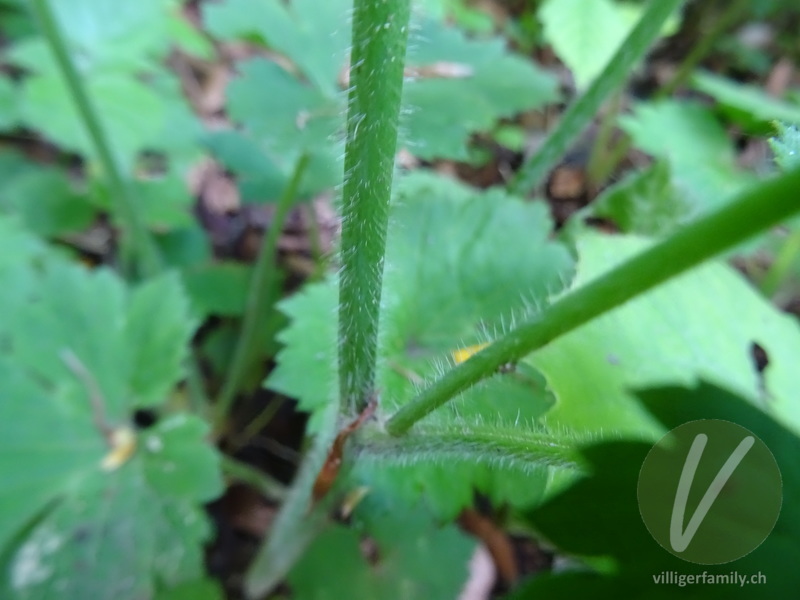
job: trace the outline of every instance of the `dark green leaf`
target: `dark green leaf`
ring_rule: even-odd
[[[722,389],[705,383],[693,389],[673,387],[644,390],[636,394],[668,430],[697,419],[720,419],[741,425],[755,433],[772,452],[783,475],[784,505],[774,529],[761,546],[737,562],[718,565],[699,565],[679,559],[660,547],[646,529],[637,505],[637,484],[641,467],[650,445],[637,442],[610,442],[586,448],[584,454],[592,473],[529,514],[529,518],[536,529],[562,552],[583,557],[601,558],[610,567],[598,571],[581,568],[535,578],[520,588],[509,600],[570,598],[589,595],[594,598],[674,598],[678,589],[682,598],[790,598],[800,583],[800,575],[794,565],[800,559],[798,503],[800,440],[749,403]],[[693,585],[679,588],[675,585],[656,585],[653,578],[665,572],[681,575],[729,575],[733,572],[745,576],[763,574],[766,582],[756,585]]]
[[[187,292],[196,310],[203,316],[214,314],[222,316],[240,316],[244,310],[252,269],[249,265],[230,263],[208,264],[185,272],[183,277]]]
[[[453,526],[438,527],[424,509],[411,510],[399,504],[393,504],[391,512],[381,509],[373,499],[368,498],[358,510],[355,519],[371,535],[378,547],[378,559],[372,564],[361,554],[359,534],[354,530],[338,526],[331,527],[319,537],[295,566],[289,576],[289,582],[298,600],[333,600],[346,596],[355,600],[439,598],[456,598],[467,578],[467,565],[475,544]]]
[[[0,208],[10,213],[18,214],[30,230],[42,236],[53,236],[78,231],[89,225],[95,216],[96,210],[89,202],[85,193],[79,190],[77,185],[69,180],[66,174],[58,169],[43,167],[35,169],[30,164],[21,166],[20,172],[13,173],[9,179],[3,178],[4,185],[0,190]]]

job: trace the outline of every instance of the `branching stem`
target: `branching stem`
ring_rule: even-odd
[[[782,221],[800,211],[800,168],[747,190],[727,206],[692,223],[665,240],[658,243],[605,274],[555,302],[535,319],[513,330],[447,373],[389,419],[386,430],[393,435],[400,435],[425,416],[477,382],[492,375],[504,364],[516,361],[596,317],[613,309],[752,236]]]

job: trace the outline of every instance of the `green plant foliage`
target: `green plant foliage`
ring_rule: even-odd
[[[422,173],[408,176],[399,182],[391,217],[393,228],[389,235],[385,281],[385,317],[383,321],[382,346],[395,363],[381,376],[386,411],[399,404],[413,389],[412,372],[421,379],[429,375],[432,361],[448,361],[451,350],[488,340],[509,324],[515,310],[521,314],[545,303],[550,295],[559,292],[570,278],[571,260],[565,247],[546,240],[551,225],[544,204],[527,205],[496,190],[483,195],[446,178]],[[271,388],[298,397],[304,410],[313,411],[327,403],[335,361],[331,360],[336,327],[331,316],[336,300],[333,282],[310,286],[280,306],[294,322],[281,338],[287,349],[282,352],[280,364],[268,381]],[[304,390],[293,390],[299,384],[293,365],[316,366],[312,376],[302,377]],[[517,243],[518,251],[509,256],[504,252],[507,244]],[[307,360],[310,344],[320,345],[312,360]],[[428,260],[430,251],[437,252],[437,261]],[[443,280],[452,283],[448,286],[432,285]]]
[[[164,232],[174,229],[185,229],[191,227],[195,221],[192,214],[193,200],[184,182],[176,173],[170,172],[165,174],[136,179],[129,184],[136,201],[136,205],[146,225],[156,231]],[[116,222],[120,222],[116,208],[117,198],[105,180],[93,179],[88,193],[89,199],[96,209],[112,214]]]
[[[418,69],[421,74],[404,86],[404,104],[410,112],[402,121],[405,128],[403,141],[414,154],[427,160],[437,157],[467,160],[466,143],[471,133],[490,130],[498,119],[543,106],[557,99],[556,82],[552,76],[537,69],[529,62],[506,51],[504,41],[497,38],[479,41],[469,39],[460,31],[428,19],[418,24],[412,35],[407,60],[407,68]],[[425,75],[425,68],[432,68],[431,74]]]
[[[456,598],[467,578],[468,562],[476,544],[452,525],[438,527],[425,509],[394,503],[390,511],[373,498],[369,498],[359,506],[354,517],[357,528],[368,531],[377,548],[377,561],[371,562],[361,553],[359,531],[337,525],[330,528],[317,538],[289,575],[288,581],[297,600],[334,600],[340,598],[343,590],[354,600],[441,598]]]
[[[603,192],[599,198],[592,203],[591,211],[594,216],[609,218],[624,232],[648,236],[656,236],[669,233],[691,216],[692,210],[681,194],[674,188],[670,175],[669,164],[665,161],[660,161],[643,171],[632,174]]]
[[[204,7],[204,20],[210,33],[221,39],[244,37],[248,39],[255,39],[288,56],[319,91],[328,98],[338,96],[337,76],[345,61],[350,40],[350,30],[345,17],[352,3],[336,0],[321,4],[312,0],[294,0],[290,5],[272,0],[252,3],[247,0],[233,0],[226,3]]]
[[[780,123],[776,124],[779,135],[769,140],[769,144],[775,155],[775,159],[778,165],[782,170],[787,171],[794,167],[800,165],[800,129]]]
[[[757,241],[742,250],[746,260],[755,265],[761,256],[772,256],[772,263],[760,279],[759,286],[763,294],[769,298],[781,298],[797,292],[800,273],[800,228],[800,221],[793,219],[787,223],[785,228],[774,229],[759,237]],[[788,171],[800,165],[800,130],[796,127],[775,121],[774,126],[779,136],[768,139],[768,143],[774,154],[777,167],[782,171]]]
[[[563,428],[559,430],[548,429],[531,419],[523,420],[496,418],[486,415],[484,419],[467,418],[435,419],[439,423],[418,425],[414,431],[399,439],[381,433],[363,432],[354,446],[354,454],[357,464],[347,480],[352,487],[366,486],[393,494],[406,503],[413,504],[421,499],[441,519],[455,519],[461,510],[472,505],[478,492],[497,506],[529,507],[536,505],[545,495],[554,476],[566,478],[583,467],[574,452],[574,446],[591,438]],[[495,398],[506,400],[501,386],[493,385],[487,390]],[[533,392],[528,402],[536,405],[537,397]]]
[[[316,89],[296,78],[276,63],[262,59],[252,59],[239,66],[240,77],[233,81],[228,88],[228,111],[231,118],[243,127],[243,131],[221,131],[208,135],[206,144],[225,166],[237,175],[239,189],[245,201],[262,201],[275,199],[287,185],[299,156],[307,152],[311,158],[299,193],[303,195],[332,187],[341,181],[340,155],[342,148],[333,141],[341,124],[341,105],[337,99],[328,98]]]
[[[230,262],[202,265],[185,271],[183,278],[187,293],[196,311],[204,317],[211,315],[226,316],[240,316],[244,310],[252,270],[252,266]]]
[[[222,39],[241,38],[257,40],[285,54],[309,80],[304,83],[276,64],[261,60],[252,61],[241,67],[242,76],[230,87],[229,96],[232,115],[257,142],[274,149],[299,143],[311,148],[330,145],[331,136],[341,130],[344,112],[340,78],[346,74],[346,51],[349,43],[348,2],[337,0],[326,3],[323,11],[316,2],[297,1],[288,6],[274,0],[258,3],[255,8],[243,8],[243,0],[205,7],[204,18],[211,33]],[[498,119],[541,106],[556,99],[556,81],[526,61],[507,52],[501,39],[471,40],[458,30],[434,20],[419,19],[412,35],[406,65],[407,70],[418,75],[405,85],[404,102],[410,112],[404,118],[404,142],[414,154],[426,159],[437,157],[464,159],[468,157],[466,144],[471,133],[490,129]],[[248,171],[237,163],[228,165],[236,171]],[[336,157],[341,153],[335,147],[327,149]]]
[[[87,82],[89,91],[115,144],[118,153],[130,164],[136,152],[144,148],[160,131],[159,123],[164,119],[164,107],[161,99],[147,87],[130,78],[113,73]],[[88,155],[92,154],[92,147],[84,131],[77,113],[59,79],[54,76],[43,76],[30,79],[21,92],[21,122],[43,131],[49,139],[63,147]]]
[[[32,33],[34,29],[33,25],[27,17],[27,8],[23,0],[2,0],[0,3],[0,29],[8,40],[15,41],[23,38]]]
[[[213,60],[215,56],[215,49],[212,43],[205,34],[201,32],[192,25],[184,18],[180,14],[180,10],[173,10],[168,19],[167,24],[169,32],[167,38],[173,42],[179,49],[188,54],[204,60]]]
[[[0,190],[3,190],[5,186],[13,182],[14,178],[36,171],[36,165],[25,158],[23,154],[13,151],[3,150],[0,154],[0,185]],[[14,200],[6,193],[2,191],[2,203],[4,207],[13,204]]]
[[[140,179],[132,183],[131,187],[137,202],[137,207],[147,225],[157,231],[185,228],[189,227],[195,222],[192,212],[194,201],[181,177],[175,173],[169,173],[165,175],[146,179]],[[105,198],[108,209],[112,209],[114,198]]]
[[[201,579],[195,581],[189,582],[159,593],[155,600],[221,600],[225,598],[220,584],[213,580],[207,579]]]
[[[702,214],[724,203],[749,183],[755,181],[753,176],[737,168],[732,144],[725,131],[710,111],[697,103],[688,101],[665,100],[653,103],[643,103],[637,106],[632,114],[621,117],[621,125],[630,136],[637,147],[657,158],[669,160],[673,185],[691,206],[695,215]]]
[[[429,17],[442,22],[450,20],[466,31],[487,34],[491,34],[496,27],[490,11],[473,6],[468,0],[416,0],[413,8]]]
[[[578,88],[585,89],[600,72],[625,38],[630,28],[617,4],[610,0],[595,0],[588,3],[582,0],[549,0],[541,4],[538,14],[543,26],[544,35],[558,55],[571,70]]]
[[[279,303],[278,308],[291,321],[290,325],[278,334],[278,339],[284,346],[278,357],[278,364],[265,383],[270,389],[297,399],[301,409],[312,414],[307,429],[311,432],[318,431],[323,408],[335,400],[336,386],[336,338],[337,332],[336,309],[336,290],[334,282],[330,280],[324,283],[305,286],[301,292]]]
[[[622,3],[609,0],[595,0],[588,2],[581,0],[548,0],[540,4],[537,15],[542,24],[544,37],[551,45],[559,57],[572,72],[576,86],[584,90],[603,69],[638,21],[642,10],[641,6],[630,3]],[[668,35],[676,29],[677,18],[671,18],[663,27],[662,35]]]
[[[617,10],[620,12],[631,29],[641,17],[644,7],[644,2],[622,0],[624,1],[617,3]],[[677,11],[666,21],[661,30],[661,35],[666,37],[675,34],[678,30],[681,24],[681,15]]]
[[[247,202],[276,198],[288,179],[288,175],[276,162],[276,158],[271,157],[269,146],[265,147],[245,133],[231,130],[211,133],[204,137],[204,143],[213,154],[218,162],[236,175],[236,182],[242,201]]]
[[[312,497],[316,479],[326,463],[330,448],[339,433],[339,403],[332,402],[318,412],[317,430],[312,439],[303,461],[270,530],[270,534],[249,567],[245,579],[246,594],[251,597],[263,596],[282,581],[295,563],[319,533],[329,525],[329,513],[333,508],[336,497],[332,492],[315,504]]]
[[[122,7],[112,0],[79,0],[71,3],[56,2],[53,7],[62,30],[66,32],[93,102],[111,139],[118,158],[130,168],[139,152],[145,149],[160,151],[162,144],[174,143],[175,138],[195,133],[190,129],[174,129],[168,137],[163,135],[173,111],[182,110],[186,119],[191,119],[188,107],[177,89],[167,96],[158,93],[143,78],[157,76],[164,71],[158,61],[167,54],[170,44],[170,25],[176,17],[178,3],[174,0],[145,0]],[[7,61],[30,72],[21,82],[19,93],[19,122],[41,132],[49,139],[64,148],[92,156],[93,149],[55,63],[43,39],[33,35],[18,43],[9,51]]]
[[[738,83],[726,78],[706,72],[697,72],[692,79],[692,85],[698,90],[714,98],[718,105],[730,119],[744,126],[750,131],[761,131],[768,130],[772,121],[778,120],[794,125],[800,125],[800,105],[775,98],[771,96],[758,87]]]
[[[391,215],[383,296],[386,307],[382,317],[381,356],[377,385],[381,392],[379,414],[386,415],[412,397],[419,382],[448,367],[451,352],[465,346],[490,340],[524,313],[529,314],[565,287],[571,275],[572,262],[566,247],[548,240],[551,224],[543,203],[526,204],[497,190],[480,194],[445,178],[415,173],[399,181]],[[266,382],[270,388],[299,399],[301,408],[312,412],[311,431],[316,421],[313,415],[329,404],[335,393],[336,288],[332,282],[308,287],[280,306],[293,322],[279,337],[286,347],[279,355],[279,365]],[[485,427],[498,433],[516,426],[535,429],[534,423],[554,402],[535,374],[517,373],[508,377],[500,376],[472,390],[449,408],[433,414],[427,422],[440,433]],[[470,500],[473,484],[501,498],[525,503],[542,492],[543,472],[529,461],[516,467],[523,484],[515,486],[511,478],[501,482],[488,465],[505,460],[490,453],[484,465],[476,468],[471,453],[457,465],[440,463],[427,472],[423,464],[396,480],[412,496],[424,489],[438,512],[451,515]],[[395,462],[438,462],[434,452],[426,452],[422,461],[398,454]],[[389,469],[382,461],[376,470]],[[356,476],[379,477],[372,472]]]
[[[670,598],[674,589],[653,589],[652,576],[665,570],[695,572],[657,546],[644,529],[635,500],[636,477],[652,438],[689,419],[722,417],[752,428],[775,453],[785,478],[786,503],[773,535],[735,568],[768,573],[770,597],[790,597],[798,587],[800,406],[797,402],[800,325],[767,303],[796,270],[800,239],[792,222],[757,293],[736,271],[721,263],[702,266],[626,303],[620,301],[742,238],[792,212],[798,171],[777,176],[722,213],[582,295],[559,298],[577,289],[732,198],[757,177],[743,171],[724,119],[746,135],[765,135],[771,122],[782,122],[771,144],[780,170],[798,166],[800,110],[791,90],[783,101],[710,73],[696,73],[690,85],[715,103],[678,99],[637,103],[619,124],[654,164],[612,186],[585,212],[612,220],[623,233],[611,236],[587,229],[577,218],[556,235],[547,203],[528,197],[613,94],[624,96],[623,83],[681,0],[627,3],[616,0],[550,0],[493,4],[468,0],[417,0],[410,28],[404,1],[326,0],[49,0],[0,0],[3,76],[0,80],[0,473],[0,599],[221,600],[227,591],[206,572],[212,525],[203,507],[224,490],[216,443],[243,446],[256,429],[234,430],[242,415],[228,410],[264,379],[265,358],[278,358],[264,385],[297,401],[310,418],[293,483],[273,496],[283,502],[245,572],[232,573],[247,598],[264,598],[281,584],[292,599],[458,598],[477,544],[451,522],[480,495],[506,527],[527,524],[572,562],[526,583],[513,598]],[[209,232],[196,219],[185,175],[206,152],[236,179],[242,202],[280,202],[256,268],[214,256]],[[398,149],[422,159],[473,162],[492,155],[504,170],[508,154],[469,143],[479,133],[520,153],[532,141],[531,120],[515,117],[559,100],[558,79],[535,64],[543,41],[549,44],[583,92],[536,154],[512,175],[508,188],[481,191],[425,170],[396,174]],[[342,185],[340,274],[303,287],[273,310],[286,282],[273,254],[290,204]],[[206,66],[231,72],[221,126],[201,123],[188,104],[194,82],[205,92]],[[129,283],[107,268],[88,269],[74,259],[90,226],[111,233],[102,260],[141,263]],[[254,468],[224,459],[225,473],[271,493]],[[335,450],[373,389],[377,409]],[[752,589],[718,588],[710,596],[752,598]],[[326,494],[317,485],[333,465],[342,469]],[[395,179],[385,257],[383,251],[388,191]],[[497,30],[517,28],[518,55]],[[750,7],[768,13],[790,0],[772,0]],[[769,360],[757,368],[752,351],[757,344]],[[329,239],[312,236],[314,260]],[[403,73],[399,142],[394,138]],[[692,72],[693,52],[677,73]],[[59,26],[45,26],[50,5]],[[489,350],[462,366],[466,354]],[[191,24],[199,9],[205,28]],[[214,404],[203,396],[221,389]],[[346,511],[348,526],[333,521]]]
[[[180,585],[160,593],[155,600],[223,600],[225,597],[222,590],[222,586],[214,580],[208,579],[201,579]]]
[[[795,565],[800,556],[797,543],[798,531],[798,457],[800,453],[800,439],[746,401],[720,388],[701,383],[696,388],[666,387],[643,390],[636,394],[667,430],[697,419],[722,419],[745,426],[758,436],[772,452],[783,475],[783,508],[774,529],[764,543],[750,554],[734,563],[718,565],[697,565],[677,558],[660,547],[647,531],[639,512],[636,489],[641,465],[651,446],[636,442],[609,442],[583,449],[592,473],[529,514],[529,519],[538,532],[563,552],[581,557],[602,557],[609,568],[599,570],[575,568],[534,578],[507,599],[540,598],[544,600],[588,596],[595,598],[675,598],[676,586],[655,586],[652,577],[666,571],[687,574],[730,574],[732,570],[743,575],[763,573],[767,582],[757,585],[696,585],[679,588],[681,598],[787,598],[792,596],[800,583]]]
[[[0,156],[0,212],[17,215],[31,231],[45,237],[58,235],[82,230],[91,222],[97,210],[90,202],[85,191],[80,190],[76,184],[70,180],[64,172],[56,168],[37,167],[16,154],[7,153]]]
[[[17,124],[18,120],[19,103],[17,91],[9,80],[2,79],[0,82],[0,129],[11,129]]]
[[[800,352],[800,329],[795,321],[773,308],[733,270],[721,264],[710,264],[698,268],[559,339],[535,354],[532,362],[542,371],[558,401],[547,417],[548,424],[610,434],[655,435],[659,428],[636,402],[628,389],[668,383],[691,384],[700,377],[736,391],[789,427],[800,431],[800,412],[796,401],[797,371],[791,358]],[[647,243],[640,239],[587,233],[578,240],[579,266],[574,286],[578,287],[645,247]],[[754,341],[763,347],[771,360],[763,376],[763,388],[751,356],[751,345]]]
[[[335,99],[330,99],[314,88],[304,84],[276,63],[265,60],[253,60],[239,66],[241,77],[233,82],[228,91],[229,109],[234,120],[245,123],[250,131],[258,137],[267,137],[278,151],[309,149],[326,144],[339,127],[340,108]]]
[[[59,257],[31,238],[12,221],[0,220],[3,245],[12,244],[0,264],[4,285],[0,291],[5,317],[0,328],[0,424],[0,470],[5,484],[0,521],[0,544],[7,548],[2,597],[138,598],[151,596],[157,582],[170,586],[202,575],[202,545],[211,530],[200,505],[219,494],[222,486],[216,452],[203,441],[209,429],[201,419],[181,413],[164,414],[150,429],[137,430],[133,424],[135,410],[162,408],[180,377],[194,325],[188,314],[188,303],[175,276],[163,276],[130,290],[108,270],[90,272]]]
[[[156,239],[165,263],[172,267],[180,269],[188,269],[212,260],[211,245],[206,233],[198,223],[194,223],[190,226],[163,232]]]

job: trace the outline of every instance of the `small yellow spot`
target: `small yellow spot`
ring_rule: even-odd
[[[460,364],[464,362],[472,356],[480,351],[489,345],[488,343],[481,343],[456,350],[451,353],[454,360],[456,364]]]
[[[365,486],[360,486],[350,491],[346,496],[341,506],[340,515],[342,519],[348,519],[361,501],[368,495],[370,488]]]
[[[117,469],[129,460],[136,450],[136,434],[130,427],[123,427],[114,430],[110,436],[111,451],[104,457],[101,463],[103,470],[108,471],[112,471]]]

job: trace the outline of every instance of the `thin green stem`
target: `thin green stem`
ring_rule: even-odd
[[[242,432],[235,436],[235,438],[229,442],[229,447],[235,451],[243,447],[265,427],[269,424],[277,413],[283,403],[283,399],[279,397],[273,397],[267,405],[256,417],[249,421]]]
[[[749,5],[749,0],[737,0],[727,5],[722,15],[715,19],[713,25],[709,31],[703,33],[697,43],[693,45],[691,50],[681,63],[678,69],[671,79],[654,94],[653,99],[662,99],[670,95],[685,84],[698,65],[709,53],[722,35],[741,18]],[[621,138],[608,154],[606,160],[598,166],[594,176],[595,182],[601,182],[607,179],[629,152],[632,146],[632,142],[629,136],[623,134]]]
[[[702,33],[696,43],[692,45],[690,52],[682,61],[678,69],[669,82],[659,89],[655,96],[657,98],[663,98],[670,95],[683,85],[684,85],[702,60],[709,54],[721,36],[729,30],[736,22],[740,20],[749,8],[751,4],[750,0],[735,0],[726,4],[722,14],[715,18],[709,30]]]
[[[730,204],[690,224],[675,234],[552,304],[535,319],[515,329],[443,376],[390,418],[385,426],[391,435],[400,435],[428,414],[475,383],[496,373],[502,365],[516,361],[598,316],[617,307],[641,294],[800,211],[800,168],[765,182],[746,191]]]
[[[115,156],[97,111],[76,68],[64,37],[47,0],[31,0],[30,5],[35,17],[38,21],[43,35],[58,65],[65,83],[110,185],[111,191],[117,203],[116,208],[125,229],[130,237],[128,248],[127,257],[132,263],[126,270],[143,277],[149,277],[158,273],[162,265],[160,254],[136,206],[130,189],[118,160]]]
[[[64,37],[48,0],[31,0],[30,6],[60,70],[69,93],[86,130],[116,203],[115,207],[127,236],[123,237],[122,264],[123,270],[130,276],[147,278],[158,274],[164,266],[160,252],[137,208],[128,180],[123,174],[123,169],[114,153],[109,139],[95,107],[77,70]],[[192,407],[201,412],[208,404],[199,369],[193,358],[187,364],[188,373],[187,380]]]
[[[767,272],[764,276],[760,284],[761,291],[766,297],[771,298],[775,295],[788,275],[800,254],[800,230],[795,230],[782,246],[777,256]]]
[[[286,489],[281,483],[264,473],[247,464],[228,456],[223,455],[221,461],[221,467],[224,474],[233,479],[242,483],[249,485],[271,500],[278,501],[283,500],[286,495]]]
[[[256,264],[251,277],[241,329],[226,377],[216,401],[214,425],[217,435],[221,432],[231,406],[252,361],[258,350],[259,333],[263,325],[263,319],[268,313],[278,294],[278,270],[276,265],[277,243],[282,231],[287,217],[296,199],[297,191],[309,161],[308,155],[304,154],[298,159],[291,177],[278,201],[269,229],[263,237]]]
[[[307,235],[308,235],[311,256],[314,263],[314,269],[312,273],[309,277],[309,281],[316,281],[322,278],[325,273],[327,262],[323,251],[322,238],[315,208],[312,202],[305,207],[305,212],[308,223]]]
[[[615,145],[608,149],[606,157],[600,166],[599,165],[594,174],[594,180],[599,183],[607,180],[629,153],[632,147],[632,140],[625,132],[621,132],[621,135]]]
[[[538,186],[549,170],[555,166],[581,132],[588,126],[608,96],[620,87],[657,38],[666,19],[679,8],[684,0],[651,0],[638,23],[600,74],[581,97],[567,109],[555,129],[548,137],[543,145],[520,169],[509,185],[510,192],[522,194]]]
[[[375,366],[387,224],[396,150],[410,7],[410,0],[354,0],[352,23],[353,28],[345,169],[342,204],[341,264],[339,288],[339,351],[340,393],[343,404],[353,414],[360,413],[374,393]]]
[[[186,388],[189,401],[189,406],[192,412],[205,419],[209,418],[210,402],[205,386],[202,372],[195,348],[185,362],[186,376]]]

